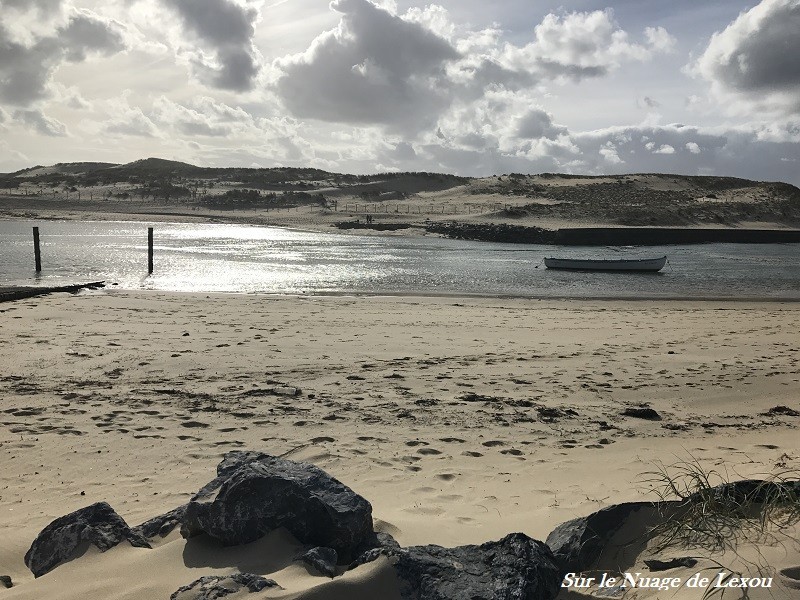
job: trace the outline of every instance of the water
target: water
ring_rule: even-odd
[[[378,294],[462,294],[549,297],[650,298],[707,297],[800,299],[800,246],[789,244],[750,245],[720,244],[634,248],[589,248],[501,244],[428,238],[346,235],[241,225],[161,223],[155,225],[155,274],[147,277],[147,224],[134,222],[0,221],[0,285],[50,285],[101,280],[118,283],[122,289],[150,289],[176,291],[298,294],[355,293]],[[660,274],[588,273],[546,270],[541,263],[543,256],[607,258],[660,256],[666,254],[670,263]],[[43,273],[37,278],[34,274],[31,227],[35,224],[41,229]]]

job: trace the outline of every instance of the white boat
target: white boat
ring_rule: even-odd
[[[656,272],[661,270],[666,264],[667,256],[657,258],[639,259],[578,259],[546,258],[544,260],[545,268],[568,270],[597,271],[651,272]]]

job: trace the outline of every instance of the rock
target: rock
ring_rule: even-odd
[[[33,543],[23,559],[36,578],[40,576],[75,557],[85,543],[92,544],[103,552],[126,540],[134,547],[150,548],[148,542],[139,534],[130,529],[124,520],[106,502],[100,502],[78,510],[55,520],[42,530]]]
[[[660,421],[662,417],[654,409],[647,407],[628,407],[622,413],[622,415],[627,416],[649,420]]]
[[[299,559],[326,576],[333,578],[336,574],[336,569],[338,558],[337,552],[333,548],[320,547],[316,547],[301,555]]]
[[[767,481],[763,480],[741,480],[733,482],[723,483],[712,488],[708,491],[697,492],[688,498],[692,501],[701,502],[712,500],[716,503],[722,502],[731,505],[738,505],[746,512],[750,504],[759,504],[767,502],[775,502],[787,504],[796,504],[800,495],[800,480]]]
[[[0,575],[0,585],[3,585],[6,589],[11,588],[13,587],[13,583],[11,577],[6,575],[2,575],[1,577]]]
[[[680,557],[678,558],[674,558],[664,561],[657,559],[644,560],[644,562],[651,572],[657,572],[671,569],[679,567],[685,567],[690,568],[695,566],[698,561],[691,557]]]
[[[382,547],[371,550],[359,557],[354,566],[377,559],[381,555],[387,556],[397,576],[401,597],[405,600],[551,600],[558,593],[562,578],[553,556],[547,546],[520,533],[511,533],[500,541],[449,548],[432,545],[403,548]]]
[[[182,521],[181,534],[186,538],[205,533],[225,545],[235,545],[249,543],[280,527],[284,527],[304,544],[328,547],[336,550],[340,560],[349,561],[355,549],[364,543],[373,532],[370,503],[347,487],[314,465],[292,461],[257,452],[228,452],[217,468],[218,477],[202,488],[188,504]]]
[[[246,589],[250,593],[258,592],[269,587],[281,588],[275,581],[261,576],[248,573],[236,573],[230,575],[204,576],[187,585],[180,588],[170,596],[170,600],[215,600]]]
[[[153,518],[133,528],[133,532],[148,540],[152,540],[156,537],[165,537],[177,527],[181,524],[187,505],[185,504],[179,507],[159,516]]]
[[[657,513],[656,504],[647,502],[630,502],[607,507],[588,516],[575,519],[561,524],[548,535],[546,543],[552,551],[562,574],[570,572],[580,572],[593,568],[603,552],[609,549],[611,539],[633,513],[642,510]]]

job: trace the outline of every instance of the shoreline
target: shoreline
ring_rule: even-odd
[[[0,283],[0,304],[17,300],[58,293],[70,293],[74,295],[86,291],[115,294],[169,294],[195,296],[206,296],[259,297],[275,299],[351,298],[398,299],[475,299],[549,302],[564,302],[653,303],[666,302],[707,304],[712,303],[747,304],[793,304],[800,303],[800,297],[742,296],[738,297],[716,296],[703,297],[683,296],[633,296],[536,296],[509,294],[434,293],[412,292],[358,292],[344,291],[340,292],[294,293],[216,291],[194,291],[114,287],[104,281],[54,286],[43,285],[39,286],[7,285]]]

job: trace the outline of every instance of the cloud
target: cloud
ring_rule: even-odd
[[[687,67],[689,71],[711,82],[713,90],[721,95],[731,94],[748,103],[751,110],[753,105],[789,114],[800,114],[800,61],[796,60],[800,51],[800,0],[764,0],[756,6],[740,15],[722,31],[714,34],[702,55]]]
[[[519,138],[536,139],[543,138],[554,139],[560,135],[566,133],[567,129],[553,124],[551,115],[539,108],[531,108],[529,111],[518,119],[517,124],[516,136]]]
[[[62,0],[2,0],[0,3],[0,7],[6,9],[29,10],[33,8],[44,14],[50,14],[61,10]]]
[[[620,159],[616,148],[612,141],[608,141],[597,151],[608,163],[616,165],[617,164],[622,164],[624,161]]]
[[[490,90],[500,88],[518,91],[534,88],[542,82],[562,78],[577,79],[604,75],[628,60],[647,60],[668,46],[671,38],[664,29],[650,29],[645,44],[630,42],[627,33],[617,26],[610,11],[548,15],[534,30],[534,40],[524,47],[502,42],[500,31],[495,28],[474,31],[454,26],[443,7],[413,8],[403,15],[366,0],[334,0],[330,7],[342,13],[338,27],[317,37],[305,52],[280,59],[274,63],[280,74],[275,84],[276,92],[286,107],[297,117],[362,125],[374,124],[412,136],[421,131],[435,129],[439,117],[455,104],[464,104],[480,99]]]
[[[0,101],[19,106],[28,106],[32,103],[47,97],[51,94],[50,85],[54,71],[65,62],[84,62],[91,54],[108,56],[123,50],[124,42],[116,24],[86,10],[74,10],[65,24],[60,26],[52,33],[38,38],[29,45],[14,39],[5,22],[0,22]]]
[[[420,24],[406,21],[366,0],[335,0],[330,7],[344,14],[338,27],[317,37],[305,52],[282,60],[277,63],[283,72],[275,87],[283,102],[295,116],[338,122],[361,123],[376,123],[400,126],[432,126],[439,113],[450,104],[452,97],[445,70],[445,63],[460,58],[460,54],[445,40]]]
[[[601,11],[568,13],[562,16],[551,13],[545,16],[543,20],[534,30],[534,41],[522,47],[517,47],[507,44],[501,56],[501,62],[518,70],[534,71],[545,77],[577,79],[604,75],[627,61],[647,61],[656,53],[669,51],[676,41],[664,28],[649,28],[645,30],[646,44],[631,42],[627,32],[619,28],[614,19],[611,9]]]
[[[144,138],[160,138],[164,137],[159,128],[140,106],[131,105],[130,98],[132,94],[131,90],[124,90],[121,95],[98,104],[98,108],[110,117],[105,120],[94,120],[85,124],[84,128],[97,136],[110,136],[114,137],[125,136]]]
[[[253,6],[241,4],[234,0],[162,0],[163,4],[171,8],[179,15],[185,31],[192,35],[201,45],[213,52],[213,58],[198,50],[182,50],[189,56],[189,60],[200,80],[212,87],[239,92],[252,90],[260,70],[259,55],[253,43],[255,32],[255,24],[259,18],[259,10]]]
[[[155,101],[153,108],[155,118],[166,126],[174,127],[180,133],[187,136],[198,136],[217,137],[230,135],[233,131],[229,124],[221,121],[220,116],[225,113],[224,109],[235,110],[225,105],[219,105],[209,98],[205,98],[201,106],[196,108],[182,105],[163,96]]]
[[[651,108],[656,108],[660,106],[660,103],[656,100],[646,95],[643,99],[644,104],[648,107]]]
[[[65,125],[59,121],[48,117],[42,112],[38,110],[16,110],[13,114],[15,120],[27,127],[34,130],[39,134],[51,137],[63,137],[67,135],[67,130]]]

